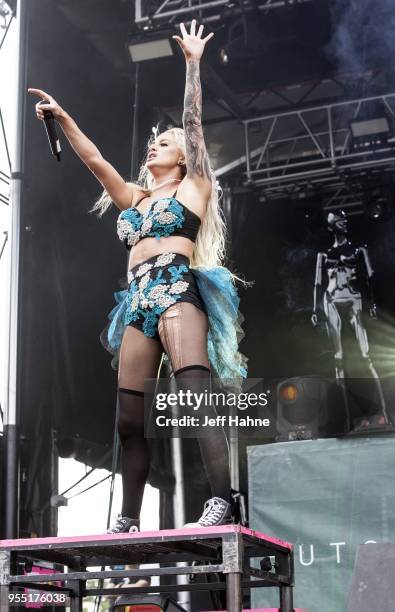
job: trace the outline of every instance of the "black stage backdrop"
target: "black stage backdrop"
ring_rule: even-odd
[[[116,373],[110,368],[109,356],[99,344],[99,333],[106,323],[106,314],[112,307],[112,290],[117,289],[118,279],[124,274],[125,258],[121,243],[114,237],[115,210],[100,220],[87,212],[101,191],[99,184],[71,149],[66,139],[61,137],[63,152],[60,164],[50,154],[43,124],[35,119],[34,104],[39,100],[28,94],[25,151],[25,175],[21,221],[20,398],[22,432],[31,446],[30,458],[37,453],[39,470],[33,475],[40,490],[36,495],[43,498],[50,485],[47,470],[50,429],[55,429],[61,438],[76,437],[111,446],[114,424]],[[54,96],[125,178],[129,175],[131,132],[131,84],[126,74],[123,79],[77,28],[60,13],[56,3],[49,0],[31,2],[28,50],[28,86],[43,89]],[[31,511],[34,494],[31,490],[25,506]]]
[[[21,345],[22,349],[21,383],[24,426],[30,429],[37,421],[39,409],[53,414],[55,427],[62,426],[62,435],[78,433],[82,438],[92,435],[99,441],[106,443],[113,421],[112,411],[115,376],[109,367],[107,355],[98,344],[98,334],[104,323],[106,311],[112,307],[111,292],[124,268],[124,253],[113,235],[114,212],[110,212],[101,222],[87,212],[100,191],[100,186],[69,146],[64,136],[62,162],[58,163],[50,155],[43,124],[35,119],[34,104],[37,100],[29,95],[25,152],[25,190],[23,196],[22,239]],[[28,85],[46,90],[53,95],[122,174],[127,175],[130,156],[130,86],[127,80],[115,76],[113,70],[81,34],[59,15],[55,3],[40,0],[31,16],[30,29]]]

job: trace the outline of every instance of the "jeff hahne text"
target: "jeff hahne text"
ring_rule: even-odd
[[[154,407],[157,411],[172,411],[172,408],[178,408],[179,412],[177,416],[168,416],[161,414],[154,416],[157,427],[216,427],[220,426],[239,427],[270,427],[270,419],[266,416],[258,417],[236,414],[236,410],[244,411],[250,408],[265,408],[268,404],[268,393],[264,392],[258,393],[249,393],[213,392],[206,390],[198,392],[180,389],[176,392],[168,393],[158,393],[155,398]],[[217,411],[225,411],[227,414],[217,414]]]

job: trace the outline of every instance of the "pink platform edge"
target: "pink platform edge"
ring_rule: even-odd
[[[114,540],[129,538],[151,538],[157,540],[171,536],[193,536],[213,534],[214,535],[224,533],[238,532],[264,540],[291,550],[293,549],[293,544],[284,541],[245,527],[238,525],[224,525],[217,527],[185,528],[155,531],[146,531],[134,533],[108,534],[95,534],[83,536],[52,537],[4,540],[0,540],[0,548],[13,548],[46,545],[52,545],[82,542]],[[277,609],[264,609],[259,612],[277,612]],[[308,612],[301,609],[300,612]]]

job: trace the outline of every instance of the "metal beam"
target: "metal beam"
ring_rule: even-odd
[[[267,13],[273,10],[312,2],[315,0],[261,0],[258,2],[251,0],[241,0],[230,7],[229,0],[210,0],[206,2],[199,0],[184,0],[182,3],[177,0],[159,0],[156,4],[156,8],[152,8],[154,4],[152,0],[149,2],[142,0],[135,0],[135,21],[136,25],[144,28],[151,27],[165,21],[173,22],[176,16],[185,17],[199,15],[206,23],[210,21],[218,21],[222,19],[224,10],[226,10],[228,15],[238,15],[257,10]]]

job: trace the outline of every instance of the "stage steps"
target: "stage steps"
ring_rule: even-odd
[[[122,588],[122,595],[129,593],[166,593],[178,591],[210,590],[217,588],[226,588],[228,612],[242,612],[242,588],[275,587],[279,589],[280,612],[293,612],[292,590],[294,577],[293,562],[293,548],[291,544],[239,525],[226,525],[218,527],[176,529],[126,534],[4,540],[0,541],[0,593],[1,611],[7,612],[12,609],[9,604],[15,586],[45,590],[54,593],[67,593],[70,597],[70,612],[82,612],[83,597],[91,595],[121,594],[118,588],[86,588],[86,581],[92,579],[146,576],[192,575],[195,579],[188,584]],[[51,574],[23,575],[23,563],[32,560],[39,560],[64,565],[64,571]],[[132,570],[122,570],[86,571],[90,567],[136,564],[142,565],[157,563],[162,565],[156,569],[142,567]],[[221,573],[224,577],[224,583],[209,583],[198,580],[199,574]],[[251,566],[251,558],[262,558],[261,569]],[[56,588],[48,582],[63,581],[63,585]],[[184,561],[185,566],[177,567],[169,565]]]

